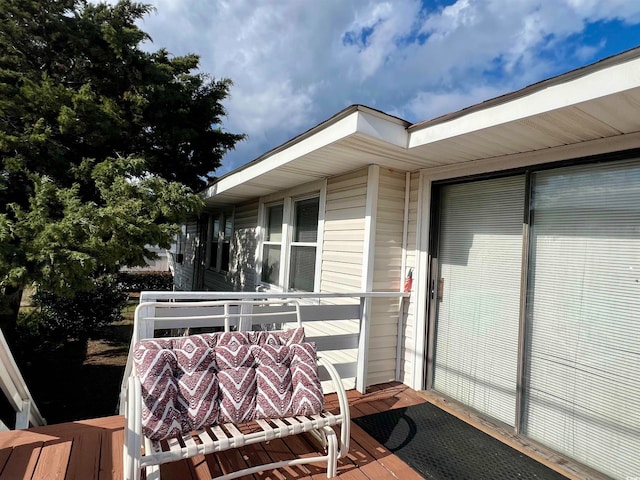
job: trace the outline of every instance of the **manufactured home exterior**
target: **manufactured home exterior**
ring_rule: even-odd
[[[203,193],[207,210],[187,225],[173,261],[177,288],[187,290],[354,292],[400,291],[410,286],[411,297],[372,299],[366,385],[398,380],[416,389],[431,390],[473,412],[613,478],[640,476],[640,137],[640,49],[636,49],[497,98],[417,125],[357,104],[220,179]]]

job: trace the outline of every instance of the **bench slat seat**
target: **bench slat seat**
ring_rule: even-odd
[[[227,424],[219,425],[213,439],[207,428],[196,431],[183,435],[181,443],[185,446],[180,445],[176,438],[171,448],[163,447],[162,441],[151,441],[152,453],[143,456],[141,467],[171,462],[179,458],[188,458],[198,455],[204,455],[221,452],[230,449],[263,442],[270,440],[311,431],[342,424],[342,416],[324,412],[317,418],[303,417],[279,419],[273,420],[278,426],[272,426],[266,421],[255,421],[244,424],[248,427],[257,427],[261,429],[248,434],[242,434],[234,424]]]

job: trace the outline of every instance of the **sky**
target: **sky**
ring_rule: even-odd
[[[172,55],[199,54],[201,70],[216,78],[230,78],[233,82],[230,98],[224,101],[227,112],[222,128],[230,132],[247,134],[247,139],[226,155],[215,175],[225,174],[329,118],[350,104],[363,104],[413,122],[430,119],[515,90],[640,45],[640,2],[636,0],[216,0],[141,0],[157,9],[139,24],[154,42],[144,47],[151,50],[166,48]]]

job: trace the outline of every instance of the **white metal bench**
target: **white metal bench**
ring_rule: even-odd
[[[309,415],[298,415],[286,418],[257,419],[241,426],[231,423],[216,424],[164,440],[151,440],[143,434],[142,417],[143,406],[141,381],[135,371],[127,372],[129,376],[126,391],[121,398],[125,402],[124,480],[140,480],[142,470],[146,468],[146,480],[160,479],[160,464],[218,452],[307,432],[318,441],[322,451],[316,456],[289,459],[247,468],[216,477],[220,479],[229,479],[286,466],[322,462],[327,464],[327,478],[336,476],[337,460],[346,456],[349,446],[350,413],[345,390],[337,371],[326,359],[320,358],[318,364],[328,376],[337,395],[339,412],[335,414],[325,411]],[[155,331],[170,325],[172,329],[179,325],[184,328],[209,326],[217,327],[226,332],[242,329],[246,331],[257,325],[261,328],[266,324],[295,327],[301,326],[299,305],[294,301],[227,301],[158,303],[165,311],[161,317],[145,318],[151,304],[140,304],[136,311],[132,345],[145,339],[153,338]],[[339,426],[339,434],[333,429]]]

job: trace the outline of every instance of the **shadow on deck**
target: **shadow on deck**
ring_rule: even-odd
[[[123,416],[113,416],[82,421],[53,425],[26,430],[0,433],[0,480],[30,479],[101,480],[122,479]],[[294,456],[314,455],[316,450],[303,436],[294,435],[284,440],[274,440],[266,444],[253,445],[219,455],[209,455],[164,465],[162,469],[162,480],[197,480],[206,479],[256,463],[262,463],[269,458],[273,461]],[[423,478],[402,461],[383,447],[352,422],[351,446],[349,456],[338,463],[339,478],[355,480],[394,479],[410,480]],[[399,383],[390,383],[373,387],[364,396],[353,390],[348,392],[352,417],[423,403],[425,399],[409,388]],[[323,466],[304,465],[263,472],[246,478],[283,480],[287,479],[326,478]],[[326,397],[328,410],[338,403],[334,394]]]

